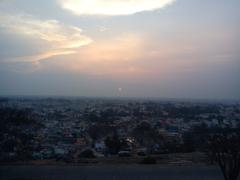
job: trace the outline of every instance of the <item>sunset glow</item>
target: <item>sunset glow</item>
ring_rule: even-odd
[[[1,83],[0,94],[31,94],[35,95],[50,94],[59,91],[59,95],[94,96],[116,96],[120,94],[127,97],[136,96],[203,98],[239,98],[240,54],[239,47],[239,22],[240,14],[238,8],[240,4],[234,0],[227,1],[223,0],[201,1],[177,0],[53,0],[49,1],[3,0],[0,4],[0,82]]]

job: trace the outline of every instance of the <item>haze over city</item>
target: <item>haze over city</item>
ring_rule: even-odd
[[[239,99],[240,77],[240,45],[239,41],[240,23],[240,2],[236,0],[157,0],[111,1],[96,0],[92,1],[82,0],[43,0],[39,1],[23,0],[0,0],[0,95],[81,96],[116,97],[148,97],[171,98],[220,99]]]

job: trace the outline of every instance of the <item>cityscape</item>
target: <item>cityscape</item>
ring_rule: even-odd
[[[16,160],[51,160],[76,163],[81,162],[81,158],[88,149],[91,153],[88,155],[100,159],[111,157],[131,157],[153,155],[161,154],[201,152],[205,139],[204,139],[208,129],[229,128],[236,129],[240,127],[240,106],[239,102],[216,102],[168,100],[152,100],[88,98],[29,98],[20,97],[16,98],[1,98],[0,111],[2,119],[1,132],[1,161]],[[19,117],[23,118],[21,128],[17,131],[20,122]],[[13,122],[5,122],[4,120],[9,121],[11,116]],[[30,136],[28,140],[23,136]]]
[[[213,0],[209,1],[189,0],[23,0],[0,0],[0,180],[240,180],[240,35],[240,0]]]

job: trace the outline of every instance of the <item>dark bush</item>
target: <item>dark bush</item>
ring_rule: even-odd
[[[141,162],[141,164],[156,164],[157,162],[157,160],[153,157],[148,156],[144,158],[143,159]]]
[[[136,153],[138,154],[136,155],[141,156],[146,156],[146,152],[140,151]]]
[[[84,151],[80,153],[79,158],[96,158],[95,154],[94,153],[91,149],[88,149],[84,150]]]

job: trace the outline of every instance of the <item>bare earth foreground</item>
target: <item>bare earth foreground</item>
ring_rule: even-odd
[[[3,180],[21,179],[46,180],[129,180],[182,180],[223,180],[220,170],[214,166],[203,166],[199,165],[187,166],[171,166],[149,165],[101,165],[103,166],[95,165],[90,165],[88,166],[0,166],[0,179]]]

